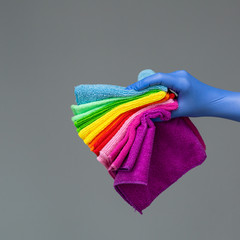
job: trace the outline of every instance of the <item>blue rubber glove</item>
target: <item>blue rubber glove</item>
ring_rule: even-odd
[[[178,98],[179,108],[172,112],[172,118],[180,117],[184,116],[189,117],[199,117],[203,116],[208,117],[208,116],[225,118],[237,121],[240,121],[240,93],[216,88],[208,85],[198,80],[186,71],[182,70],[169,73],[154,73],[152,70],[148,69],[139,73],[138,79],[139,81],[127,87],[126,89],[130,89],[141,90],[150,86],[158,84],[165,86],[172,90],[178,94]]]

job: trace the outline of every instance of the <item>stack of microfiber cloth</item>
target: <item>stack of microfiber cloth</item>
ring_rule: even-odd
[[[191,169],[199,165],[206,159],[205,144],[199,132],[189,118],[185,117],[171,119],[171,111],[176,110],[178,106],[176,95],[166,87],[158,85],[149,87],[141,91],[128,90],[120,86],[99,84],[93,85],[83,84],[75,87],[76,105],[71,106],[73,114],[72,120],[77,130],[79,137],[89,146],[90,150],[96,154],[98,160],[107,170],[110,175],[114,180],[114,188],[122,197],[127,202],[137,211],[142,214],[142,210],[149,206],[156,197],[175,182],[183,175]],[[141,72],[138,76],[138,81],[155,73],[148,69]],[[160,118],[161,122],[155,122],[151,120],[155,118]]]

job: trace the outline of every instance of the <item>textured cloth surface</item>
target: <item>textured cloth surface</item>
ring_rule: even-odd
[[[150,114],[147,118],[143,118],[145,122],[138,127],[137,129],[135,141],[135,146],[133,146],[138,148],[136,149],[132,147],[132,153],[134,152],[135,155],[130,157],[128,156],[124,161],[122,165],[118,167],[117,171],[113,170],[116,168],[112,168],[113,163],[108,170],[109,174],[114,178],[116,177],[116,173],[120,171],[131,171],[136,175],[141,174],[142,176],[141,177],[147,181],[152,151],[154,137],[155,131],[155,127],[153,121],[149,118]],[[157,115],[155,111],[154,116],[158,116],[161,118],[162,116],[158,113]],[[134,168],[135,165],[138,160],[138,165]],[[139,145],[140,147],[136,146]]]
[[[102,131],[90,142],[88,146],[92,149],[96,149],[101,143],[104,139],[105,139],[110,135],[111,135],[113,131],[120,126],[120,124],[124,123],[131,115],[137,111],[138,111],[138,109],[134,109],[129,111],[125,113],[124,113],[119,116],[111,123]]]
[[[108,127],[102,131],[99,135],[101,136],[98,140],[94,145],[93,148],[94,148],[94,152],[98,157],[99,153],[99,152],[110,140],[119,130],[128,118],[132,116],[134,113],[138,111],[138,109],[135,109],[121,115],[117,122],[112,122],[114,125],[109,129],[107,129]],[[108,125],[111,126],[112,124]]]
[[[154,93],[139,99],[129,102],[128,102],[116,107],[83,129],[79,132],[79,136],[83,139],[86,144],[88,144],[105,128],[120,115],[125,112],[138,107],[146,105],[150,103],[153,103],[162,99],[166,96],[166,92],[162,91],[159,92],[155,93]]]
[[[139,110],[143,108],[144,107],[140,107],[126,112],[122,114],[116,119],[107,127],[100,133],[98,135],[89,145],[90,148],[93,149],[98,149],[95,151],[99,152],[107,143],[117,132],[128,118],[133,114]],[[166,101],[171,97],[173,97],[171,95],[167,93],[165,97],[161,100],[155,103],[161,103]],[[143,106],[146,107],[150,105],[150,104]]]
[[[146,107],[140,110],[134,114],[128,119],[127,120],[119,130],[113,137],[103,148],[99,153],[99,155],[97,158],[97,160],[101,163],[108,169],[110,165],[110,160],[109,156],[110,154],[121,140],[123,139],[127,131],[127,129],[129,125],[138,115],[147,110],[161,105],[170,104],[174,103],[174,101],[173,99],[169,99],[168,101],[161,103],[153,104]]]
[[[132,122],[129,126],[127,132],[125,136],[116,146],[109,156],[109,160],[111,164],[109,171],[110,170],[114,169],[115,170],[119,168],[127,155],[128,155],[130,148],[131,148],[136,136],[136,132],[140,122],[143,127],[142,131],[144,136],[147,126],[146,122],[146,118],[152,118],[159,117],[164,121],[170,120],[171,116],[171,115],[170,111],[173,110],[177,109],[178,105],[176,101],[175,102],[171,104],[167,104],[151,109],[145,111],[141,114],[138,115]]]
[[[168,121],[154,123],[156,127],[155,131],[153,131],[154,128],[148,120],[148,131],[151,130],[150,134],[146,135],[144,140],[150,143],[153,142],[153,148],[148,144],[144,144],[132,170],[133,171],[120,170],[119,168],[114,180],[114,187],[119,194],[137,211],[142,214],[142,210],[149,206],[156,197],[180,178],[180,177],[193,168],[201,164],[206,159],[205,146],[201,137],[196,128],[190,120],[190,119],[185,120],[185,118],[178,118]]]
[[[140,95],[128,97],[118,98],[114,98],[114,101],[103,103],[101,106],[94,109],[92,109],[81,114],[79,114],[73,117],[72,120],[74,121],[74,125],[78,128],[78,132],[82,129],[96,120],[114,108],[122,104],[133,101],[137,99],[140,99],[149,95],[155,93],[159,92],[159,90],[152,90]],[[89,103],[87,104],[83,104],[86,105],[94,105],[90,103]],[[95,102],[96,104],[99,102]],[[105,100],[101,101],[102,102]]]
[[[164,86],[158,85],[150,87],[146,89],[140,91],[132,90],[126,90],[125,87],[112,85],[102,84],[96,84],[92,85],[86,84],[82,84],[80,85],[75,87],[75,91],[74,91],[76,98],[76,102],[78,105],[90,102],[93,102],[105,99],[117,97],[123,97],[140,95],[153,89],[161,90],[167,92],[168,88]]]

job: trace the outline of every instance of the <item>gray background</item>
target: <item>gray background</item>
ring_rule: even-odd
[[[116,1],[32,0],[0,0],[1,17],[0,80],[1,131],[0,147],[0,240],[34,240],[99,239],[160,239],[169,240],[238,239],[240,231],[240,190],[239,185],[240,177],[239,140],[240,130],[239,123],[229,120],[213,118],[192,118],[206,142],[208,157],[204,164],[192,170],[157,198],[141,215],[133,210],[113,189],[113,181],[104,168],[77,135],[71,119],[70,105],[76,103],[73,92],[74,86],[83,83],[102,83],[126,86],[136,81],[138,72],[146,68],[151,68],[158,72],[168,72],[184,69],[205,83],[221,88],[240,92],[239,66],[240,18],[240,4],[238,0],[164,1],[154,0],[142,1],[120,0]]]

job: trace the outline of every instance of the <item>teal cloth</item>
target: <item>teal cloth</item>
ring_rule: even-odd
[[[74,113],[75,112],[80,111],[81,113],[81,106],[85,107],[84,108],[84,112],[87,108],[86,105],[89,105],[90,110],[74,116],[73,118],[72,116],[72,120],[77,128],[77,132],[78,132],[82,129],[96,120],[105,114],[109,111],[118,106],[127,102],[129,102],[138,99],[156,92],[160,91],[156,89],[153,89],[143,94],[135,96],[118,98],[112,98],[115,100],[109,101],[103,100],[92,103],[84,104],[79,106],[75,105],[72,105],[71,107]],[[92,109],[93,105],[98,106],[98,107],[94,109]],[[102,102],[102,106],[100,106],[99,102]]]
[[[76,102],[78,105],[101,100],[110,98],[123,97],[133,96],[140,95],[154,89],[157,90],[161,90],[167,92],[168,88],[164,86],[158,85],[152,86],[146,89],[144,89],[140,91],[132,90],[128,90],[124,88],[126,87],[112,85],[104,84],[90,84],[92,85],[86,84],[82,84],[77,86],[76,86],[74,91],[76,98]]]

